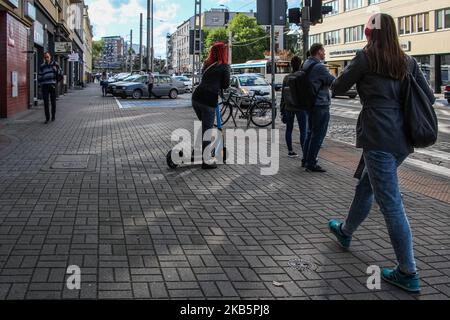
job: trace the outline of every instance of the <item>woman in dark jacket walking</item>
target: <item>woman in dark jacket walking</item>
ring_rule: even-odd
[[[398,263],[398,267],[394,269],[383,268],[381,276],[384,280],[410,292],[420,292],[420,281],[414,257],[411,229],[404,210],[397,173],[397,169],[414,150],[405,133],[403,111],[402,84],[408,72],[412,74],[433,104],[435,100],[434,95],[415,60],[404,53],[400,46],[394,21],[392,17],[386,14],[376,14],[370,19],[365,31],[368,42],[365,48],[359,52],[350,64],[333,84],[332,89],[336,95],[343,94],[356,83],[363,107],[358,120],[357,129],[357,147],[363,149],[363,158],[361,162],[364,166],[348,216],[344,223],[333,219],[329,223],[330,230],[337,238],[342,247],[349,248],[353,234],[370,213],[374,199],[378,203],[385,220]]]
[[[209,55],[203,66],[201,82],[194,92],[192,98],[192,104],[199,120],[202,121],[202,138],[206,131],[213,128],[215,120],[216,108],[218,104],[218,100],[221,90],[229,88],[230,82],[230,78],[231,70],[228,64],[228,52],[224,43],[218,42],[211,47]],[[213,169],[218,166],[214,163],[206,163],[203,155],[203,160],[202,169]],[[202,141],[203,151],[210,143],[210,141]]]

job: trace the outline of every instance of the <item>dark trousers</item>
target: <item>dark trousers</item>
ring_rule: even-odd
[[[317,166],[317,158],[321,147],[326,136],[330,119],[330,111],[329,106],[315,106],[313,110],[309,114],[309,130],[307,138],[305,142],[305,151],[306,155],[305,159],[307,168],[311,168]]]
[[[195,101],[193,101],[193,107],[198,119],[203,122],[202,123],[202,151],[204,151],[207,146],[212,142],[210,141],[203,141],[203,137],[206,131],[213,128],[214,126],[216,114],[216,110],[213,108],[200,104]]]
[[[148,84],[148,97],[151,98],[153,93],[152,94],[153,86],[155,85],[151,84]]]
[[[308,126],[308,116],[306,111],[301,111],[293,112],[287,111],[286,114],[286,137],[285,135],[287,145],[289,152],[293,152],[292,139],[292,135],[294,127],[295,118],[296,118],[299,126],[300,132],[300,142],[303,154],[305,157],[305,143],[307,136],[308,130],[307,132]]]
[[[47,121],[51,120],[50,119],[49,104],[49,100],[50,98],[51,106],[51,115],[53,120],[55,118],[56,110],[56,85],[52,84],[45,84],[43,85],[42,86],[42,91],[44,103],[45,116]]]

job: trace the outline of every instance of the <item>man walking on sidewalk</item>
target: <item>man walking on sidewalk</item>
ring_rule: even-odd
[[[45,115],[46,119],[45,124],[46,124],[50,121],[49,100],[50,99],[52,109],[51,110],[51,120],[55,122],[56,108],[56,85],[58,81],[62,74],[59,64],[53,60],[51,55],[48,51],[44,55],[45,62],[39,66],[39,70],[38,77],[38,81],[41,86],[44,103]]]
[[[330,73],[323,62],[325,59],[325,50],[322,44],[316,43],[311,46],[310,51],[311,56],[306,60],[303,66],[303,70],[307,70],[312,65],[312,69],[309,76],[313,89],[316,94],[316,100],[315,105],[309,116],[309,132],[305,144],[305,164],[307,172],[327,172],[322,167],[317,164],[317,158],[327,132],[330,118],[330,107],[331,101],[329,88],[335,79]]]

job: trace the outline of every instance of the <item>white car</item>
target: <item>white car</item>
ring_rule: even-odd
[[[186,92],[192,92],[192,80],[185,76],[173,76],[174,79],[178,81],[183,82],[185,86]]]
[[[266,93],[263,99],[271,99],[272,93],[272,87],[262,75],[254,73],[250,73],[246,74],[231,75],[230,89],[240,96],[252,96],[254,91],[258,91],[262,93]],[[246,105],[250,103],[250,99],[246,98],[242,98],[242,104]]]

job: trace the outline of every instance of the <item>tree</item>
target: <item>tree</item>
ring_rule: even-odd
[[[93,41],[92,48],[92,56],[94,64],[94,65],[99,61],[102,56],[104,44],[104,41],[100,40],[96,41]]]
[[[202,54],[204,60],[205,59],[206,59],[210,49],[214,43],[219,42],[229,43],[228,42],[228,34],[226,29],[224,28],[217,28],[215,29],[204,29],[204,50]]]
[[[231,31],[233,39],[232,52],[233,63],[243,63],[249,60],[262,59],[264,58],[264,51],[270,47],[270,41],[269,36],[263,28],[257,24],[256,19],[247,16],[243,14],[237,14],[232,20],[229,25],[229,30]]]

